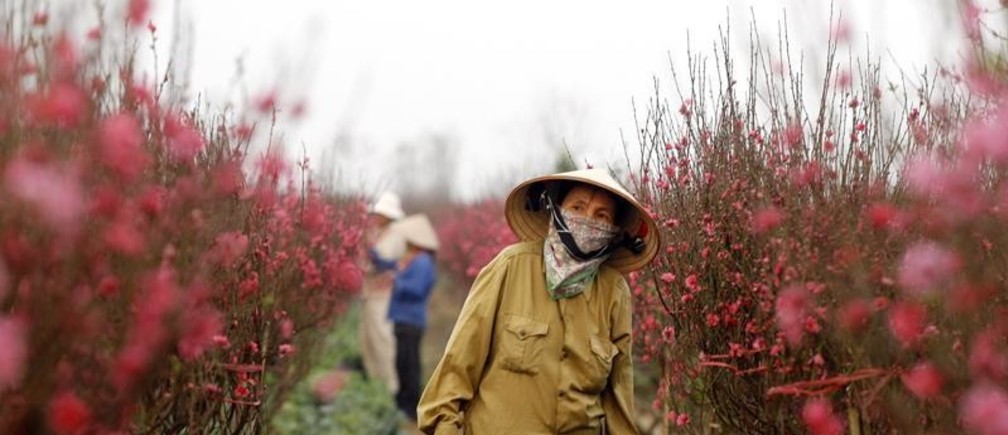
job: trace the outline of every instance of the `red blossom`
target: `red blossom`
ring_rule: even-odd
[[[0,391],[17,386],[20,381],[25,368],[28,352],[26,335],[27,331],[26,326],[22,320],[0,316],[0,353]]]
[[[170,155],[178,161],[183,162],[191,161],[198,153],[202,151],[205,145],[203,136],[179,116],[168,116],[165,121],[165,131],[168,141],[168,150]]]
[[[74,393],[69,391],[65,391],[56,395],[49,404],[48,421],[50,429],[57,434],[62,435],[69,435],[81,433],[91,424],[92,418],[92,414],[91,410],[85,402]]]
[[[201,357],[205,351],[215,343],[215,339],[223,328],[220,313],[212,309],[191,309],[183,312],[181,337],[177,345],[178,351],[183,360],[189,361]]]
[[[894,304],[889,312],[888,323],[889,328],[893,336],[906,347],[917,342],[921,337],[924,331],[925,324],[927,313],[925,307],[913,302],[904,301]]]
[[[824,398],[815,398],[806,402],[802,410],[802,419],[810,433],[813,435],[841,435],[844,430],[843,420],[833,412],[832,402]]]
[[[88,102],[83,91],[74,85],[66,84],[56,84],[46,92],[35,96],[29,101],[30,114],[33,120],[45,125],[51,125],[63,128],[73,128],[78,126],[84,117]]]
[[[752,224],[752,232],[759,234],[772,230],[781,224],[785,217],[784,213],[778,208],[773,206],[769,206],[758,211],[753,215]]]
[[[1008,357],[999,348],[1003,346],[1003,342],[994,331],[989,330],[981,332],[975,336],[972,342],[971,349],[968,360],[968,366],[971,374],[974,378],[981,379],[989,379],[997,381],[1001,381],[1008,377]],[[1002,346],[998,346],[1000,341]]]
[[[903,373],[900,377],[906,388],[919,398],[926,399],[934,397],[941,394],[943,383],[943,377],[940,371],[929,361],[922,361],[907,371]]]
[[[844,304],[840,309],[838,313],[838,321],[840,326],[847,331],[854,333],[863,331],[867,327],[871,314],[871,308],[869,303],[862,299],[855,299]]]
[[[149,164],[149,156],[143,148],[143,140],[140,129],[139,121],[132,115],[125,113],[121,113],[108,118],[104,119],[99,127],[99,136],[102,159],[103,163],[127,181],[135,180]]]
[[[804,334],[804,323],[807,317],[809,300],[806,292],[803,286],[797,285],[792,285],[780,292],[777,298],[775,310],[777,323],[779,328],[792,346],[797,346],[801,341]]]

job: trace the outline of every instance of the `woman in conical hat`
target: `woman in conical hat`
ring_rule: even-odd
[[[398,261],[405,251],[405,241],[391,230],[391,225],[404,216],[399,197],[391,192],[384,192],[369,207],[369,218],[364,243],[369,255],[362,259],[362,267],[365,273],[361,294],[361,310],[358,328],[358,337],[363,365],[368,378],[381,380],[393,394],[399,389],[398,379],[395,368],[395,343],[392,323],[386,317],[392,294],[392,285],[395,274],[393,270],[385,270],[377,266],[371,259],[375,256],[392,261]]]
[[[428,218],[422,214],[417,214],[405,218],[393,224],[392,232],[400,235],[406,243],[406,252],[398,262],[387,262],[384,267],[393,267],[397,270],[392,289],[392,296],[387,315],[394,325],[395,347],[395,366],[400,386],[395,397],[397,405],[402,412],[413,421],[417,420],[417,406],[420,396],[421,371],[420,346],[426,324],[427,303],[431,292],[436,282],[436,274],[434,256],[439,247],[438,237]],[[382,259],[376,259],[380,264]]]
[[[505,214],[510,227],[523,242],[507,247],[481,271],[473,285],[440,362],[427,385],[419,405],[419,425],[426,434],[456,434],[461,427],[468,434],[567,433],[637,434],[634,422],[633,383],[631,360],[631,297],[623,274],[646,266],[654,257],[662,244],[654,221],[637,201],[605,170],[593,169],[537,177],[516,185],[505,202]]]

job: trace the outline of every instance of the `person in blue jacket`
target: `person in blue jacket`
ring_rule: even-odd
[[[406,253],[397,262],[381,258],[375,251],[371,253],[374,263],[385,268],[393,268],[397,270],[393,285],[391,300],[387,317],[393,322],[396,345],[395,365],[399,381],[399,388],[395,398],[398,408],[415,423],[417,419],[417,407],[421,393],[420,384],[421,369],[420,354],[420,344],[426,326],[427,304],[431,292],[436,282],[436,274],[434,256],[439,246],[437,235],[427,217],[422,214],[417,214],[405,218],[395,223],[393,228],[407,243]]]

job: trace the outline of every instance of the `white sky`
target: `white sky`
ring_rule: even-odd
[[[753,16],[766,41],[774,41],[786,9],[792,40],[820,56],[828,30],[829,2],[824,0],[686,0],[598,2],[582,0],[515,0],[492,2],[465,0],[174,0],[158,0],[155,20],[162,34],[159,49],[166,51],[175,12],[191,21],[192,60],[191,88],[213,104],[240,100],[234,84],[236,59],[243,58],[246,84],[253,94],[277,86],[289,99],[306,98],[308,111],[301,123],[286,125],[286,145],[299,151],[303,142],[316,167],[336,165],[343,182],[370,189],[394,185],[397,175],[394,161],[397,144],[421,142],[432,134],[449,135],[459,146],[458,196],[465,198],[501,189],[517,177],[549,169],[558,151],[546,146],[546,129],[557,132],[572,149],[580,166],[586,159],[595,165],[621,161],[620,128],[635,146],[631,98],[642,108],[652,93],[652,76],[669,79],[669,55],[678,64],[685,58],[687,34],[696,50],[709,55],[720,28],[731,22],[734,44],[741,52],[747,45],[748,25]],[[935,58],[954,58],[948,31],[959,26],[945,14],[949,0],[836,0],[835,8],[849,17],[855,54],[870,51],[892,58],[905,69],[918,69]],[[347,144],[337,150],[334,145],[341,134]]]

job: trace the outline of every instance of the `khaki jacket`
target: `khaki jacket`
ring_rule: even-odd
[[[604,265],[595,280],[583,293],[568,299],[552,300],[545,287],[541,241],[517,243],[505,249],[481,271],[472,287],[449,340],[443,357],[429,381],[418,406],[420,429],[429,434],[457,434],[461,427],[465,434],[485,435],[504,434],[635,434],[632,363],[631,358],[631,303],[629,290],[623,276]]]

